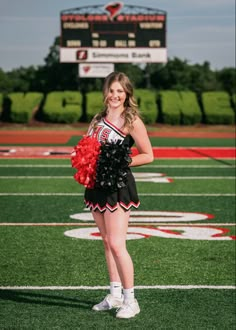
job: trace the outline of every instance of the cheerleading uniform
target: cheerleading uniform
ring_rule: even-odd
[[[118,207],[119,204],[124,210],[128,211],[132,207],[139,208],[140,202],[137,193],[135,181],[132,173],[129,167],[127,167],[127,172],[126,183],[124,187],[118,188],[114,190],[105,189],[101,187],[90,188],[86,188],[84,197],[84,201],[87,207],[88,207],[92,210],[97,210],[103,213],[107,208],[111,211],[115,211]],[[126,146],[130,148],[133,145],[134,141],[130,135],[126,135],[114,125],[106,119],[104,117],[98,124],[94,132],[92,129],[88,132],[89,137],[90,136],[96,137],[99,142],[102,143],[106,142],[111,143],[117,142]]]

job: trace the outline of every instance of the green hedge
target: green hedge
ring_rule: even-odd
[[[90,122],[92,118],[104,108],[103,100],[103,96],[101,92],[95,91],[91,92],[90,91],[87,95],[87,117],[89,122]]]
[[[40,104],[43,99],[43,95],[42,93],[34,92],[30,92],[25,94],[23,93],[12,93],[8,94],[8,98],[9,98],[11,103],[10,112],[10,120],[11,122],[20,123],[28,123],[32,117],[34,111]]]
[[[2,111],[3,98],[3,95],[4,94],[0,93],[0,115]]]
[[[181,120],[181,124],[186,125],[191,125],[201,123],[202,119],[202,113],[198,103],[197,98],[195,93],[190,91],[183,91],[179,93],[180,101]]]
[[[205,92],[202,96],[203,106],[207,124],[234,124],[235,122],[235,114],[230,104],[230,100],[229,95],[225,92]]]
[[[81,116],[82,112],[81,103],[82,105],[82,97],[80,92],[70,91],[66,91],[62,92],[52,92],[47,94],[45,104],[43,108],[43,116],[44,120],[48,122],[63,123],[73,123],[78,122]]]
[[[157,115],[157,108],[155,100],[155,94],[154,92],[142,89],[138,89],[135,91],[135,95],[136,99],[140,98],[140,111],[144,122],[148,124],[155,123]],[[93,91],[95,92],[89,92],[87,95],[87,112],[88,120],[90,121],[94,116],[94,115],[102,110],[104,106],[103,101],[103,96],[101,92]]]
[[[138,102],[139,100],[139,107],[142,119],[143,119],[146,124],[153,124],[156,122],[157,118],[157,114],[156,93],[152,91],[144,89],[139,89],[135,90],[135,97]]]
[[[159,110],[161,113],[161,121],[166,124],[177,125],[183,124],[184,125],[191,125],[195,124],[200,123],[202,119],[202,115],[195,93],[188,91],[180,91],[182,92],[174,91],[164,91],[159,93]]]
[[[180,97],[179,96],[178,92],[174,91],[163,91],[159,93],[160,105],[160,109],[162,121],[163,123],[173,125],[180,125],[181,121],[181,116],[179,102]]]
[[[235,113],[236,111],[236,94],[233,94],[231,97],[232,107]]]
[[[225,92],[221,91],[217,92],[206,92],[201,95],[201,110],[195,93],[188,91],[161,91],[156,95],[154,91],[142,89],[136,89],[135,96],[139,104],[140,111],[143,119],[146,124],[154,124],[158,118],[158,122],[171,125],[191,125],[199,123],[216,124],[235,124],[235,114],[236,94],[230,96]],[[80,92],[76,91],[67,91],[59,92],[54,91],[46,95],[42,113],[40,112],[41,118],[44,122],[63,123],[74,123],[79,121],[82,115],[82,96]],[[1,120],[4,120],[19,123],[28,123],[31,119],[38,106],[42,103],[44,97],[42,93],[30,92],[26,94],[22,93],[11,93],[6,96],[0,93],[0,106]],[[102,92],[95,91],[87,93],[86,107],[88,123],[95,115],[103,109],[103,97]]]

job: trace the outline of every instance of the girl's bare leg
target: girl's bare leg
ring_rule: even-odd
[[[100,213],[99,211],[96,212],[92,211],[93,216],[102,237],[105,250],[106,263],[107,263],[108,270],[110,281],[111,282],[121,282],[121,281],[113,255],[108,242],[107,234],[104,217],[104,213]]]
[[[124,290],[125,289],[133,288],[134,284],[134,272],[133,263],[131,258],[126,248],[126,237],[128,226],[130,211],[125,211],[119,206],[117,210],[113,212],[107,210],[104,214],[104,221],[105,225],[106,239],[108,243],[109,249],[109,256],[111,252],[116,265]]]

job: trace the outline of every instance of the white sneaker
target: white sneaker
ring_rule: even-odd
[[[104,299],[103,301],[98,304],[94,305],[92,309],[96,311],[102,311],[109,310],[113,308],[118,308],[122,306],[124,298],[122,294],[122,296],[121,298],[117,298],[113,296],[110,294],[108,294]]]
[[[136,299],[135,300],[131,302],[127,302],[122,305],[118,311],[116,315],[117,318],[127,318],[125,319],[131,318],[140,313],[140,310],[139,305]]]

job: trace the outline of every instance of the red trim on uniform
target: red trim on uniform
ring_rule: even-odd
[[[133,207],[138,208],[140,204],[140,201],[136,203],[132,202],[129,203],[128,206],[121,202],[118,203],[124,208],[128,210],[133,206]]]
[[[104,122],[109,125],[113,127],[112,128],[116,130],[122,135],[124,136],[122,137],[126,137],[126,134],[116,126],[108,120],[105,118],[103,118]]]
[[[138,203],[131,202],[127,205],[121,202],[117,202],[114,206],[109,205],[111,204],[106,203],[104,207],[100,207],[100,205],[98,203],[94,204],[91,202],[85,200],[86,207],[87,207],[94,211],[98,209],[102,214],[106,209],[108,209],[112,212],[113,212],[118,208],[118,204],[123,208],[128,211],[131,207],[138,208],[140,204],[140,200]]]

